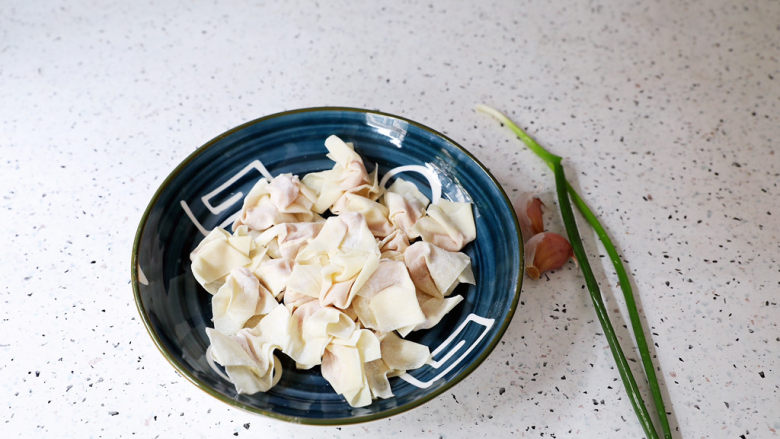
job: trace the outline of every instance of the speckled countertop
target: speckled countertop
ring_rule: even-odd
[[[129,283],[131,243],[143,208],[168,172],[196,147],[226,129],[259,116],[297,107],[339,105],[373,108],[409,117],[446,132],[486,163],[508,191],[538,191],[548,205],[554,205],[552,175],[492,120],[471,110],[480,101],[506,111],[546,145],[566,158],[570,175],[601,216],[628,262],[655,350],[676,437],[771,438],[780,430],[780,186],[780,26],[780,3],[724,1],[387,2],[383,7],[355,2],[237,2],[11,1],[0,2],[0,223],[3,242],[0,295],[0,432],[7,437],[76,437],[444,437],[640,437],[642,433],[625,394],[581,278],[573,264],[538,282],[526,281],[519,308],[502,342],[485,363],[462,383],[426,405],[390,419],[342,428],[294,426],[236,410],[212,399],[176,374],[155,348],[138,317]],[[630,343],[617,288],[606,289],[606,298],[624,344]],[[607,284],[616,285],[610,267],[597,264],[597,274]],[[586,232],[586,245],[596,261],[603,251]],[[550,208],[551,229],[563,230]]]

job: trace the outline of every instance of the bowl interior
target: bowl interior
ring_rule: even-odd
[[[212,395],[238,407],[295,422],[326,424],[358,422],[395,414],[433,398],[465,377],[487,356],[502,335],[516,307],[521,284],[522,246],[516,219],[505,194],[482,166],[452,141],[423,126],[396,116],[356,109],[326,108],[300,110],[277,114],[242,125],[218,137],[196,151],[174,170],[152,199],[139,227],[133,254],[133,284],[139,311],[152,337],[166,358],[188,379]],[[369,171],[379,165],[380,178],[388,169],[409,164],[426,166],[440,176],[443,198],[473,202],[478,238],[464,249],[472,260],[477,286],[460,285],[454,294],[462,294],[465,300],[432,329],[412,333],[408,338],[429,346],[437,362],[390,381],[395,397],[376,401],[368,407],[351,408],[320,375],[319,367],[306,371],[296,370],[293,361],[279,353],[284,369],[280,383],[268,392],[251,395],[237,395],[232,385],[213,370],[204,357],[208,343],[204,328],[211,325],[211,296],[196,283],[190,269],[189,253],[204,236],[202,232],[229,224],[249,189],[260,178],[263,167],[273,175],[287,172],[299,175],[332,167],[332,162],[325,157],[324,139],[331,133],[353,143]],[[431,191],[426,179],[418,173],[402,173],[402,178],[413,182],[430,198]]]

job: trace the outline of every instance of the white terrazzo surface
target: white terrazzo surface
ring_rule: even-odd
[[[642,437],[582,281],[573,264],[539,282],[527,281],[514,319],[498,348],[476,372],[441,397],[408,413],[372,423],[340,428],[296,426],[239,411],[212,399],[178,376],[154,347],[138,317],[129,283],[131,243],[143,208],[168,172],[196,147],[233,125],[273,112],[307,106],[338,105],[374,108],[415,119],[447,133],[486,163],[508,191],[538,191],[549,206],[554,204],[552,175],[492,120],[471,110],[480,101],[506,111],[546,145],[567,158],[570,175],[600,215],[626,257],[653,341],[676,438],[772,438],[780,428],[780,186],[780,2],[684,1],[387,2],[382,7],[361,2],[224,2],[30,1],[5,0],[0,5],[0,226],[3,246],[0,270],[0,437],[370,437],[375,438]],[[605,292],[615,322],[624,314],[613,287]],[[597,273],[614,287],[612,270],[605,264]],[[585,241],[595,259],[601,250],[588,232]],[[548,210],[550,229],[562,231],[554,209]]]

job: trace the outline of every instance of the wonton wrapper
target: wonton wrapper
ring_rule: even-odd
[[[280,258],[282,257],[277,239],[280,229],[275,226],[269,228],[262,232],[256,232],[253,241],[256,247],[265,248],[266,254],[269,258]],[[248,227],[244,225],[239,227]]]
[[[254,244],[269,247],[269,255],[274,258],[278,258],[294,260],[299,250],[318,234],[325,222],[300,222],[298,223],[283,223],[275,225],[258,235],[254,239]]]
[[[410,245],[409,240],[407,236],[403,230],[397,229],[380,241],[378,245],[381,252],[384,253],[390,251],[402,252]]]
[[[374,236],[382,238],[387,236],[393,232],[394,228],[388,219],[388,208],[377,202],[362,196],[351,193],[344,193],[331,208],[331,211],[336,214],[341,214],[347,212],[357,212],[363,215],[369,228]]]
[[[267,259],[252,268],[252,270],[266,288],[268,288],[273,295],[278,298],[281,293],[285,288],[293,270],[293,264],[290,260],[284,259]]]
[[[261,286],[257,278],[246,268],[233,269],[222,286],[212,298],[212,305],[214,328],[224,334],[231,335],[243,328],[246,322],[253,316],[266,314],[278,305],[273,295]]]
[[[414,184],[398,178],[387,190],[384,195],[383,201],[389,212],[388,217],[391,223],[396,227],[402,230],[411,238],[415,238],[420,235],[412,228],[415,224],[425,213],[426,206],[429,204],[429,200],[420,192]]]
[[[232,236],[222,228],[215,228],[208,234],[190,254],[192,272],[197,281],[212,295],[219,289],[232,269],[242,267],[250,264],[251,260],[249,256],[252,248],[250,236]]]
[[[426,215],[418,220],[412,228],[413,232],[419,234],[425,242],[429,242],[449,251],[459,251],[468,243],[476,239],[476,231],[471,203],[463,202],[454,202],[442,199],[428,207]]]
[[[234,230],[241,225],[247,225],[251,230],[263,231],[276,224],[309,221],[319,218],[311,209],[313,204],[311,199],[313,195],[308,189],[301,185],[298,177],[291,174],[280,174],[269,182],[265,179],[260,179],[245,197],[240,217],[236,219],[233,226]]]
[[[256,236],[254,242],[256,246],[266,246],[268,256],[276,256],[276,259],[265,258],[261,259],[253,258],[251,269],[264,285],[278,298],[284,290],[293,270],[293,262],[299,250],[318,234],[325,222],[303,222],[301,223],[285,223],[276,225]]]
[[[470,258],[464,253],[448,251],[426,242],[420,241],[413,244],[405,250],[404,255],[405,262],[411,277],[418,290],[435,297],[447,297],[460,282],[474,284],[474,280],[470,265]]]
[[[295,264],[288,279],[285,292],[285,301],[286,303],[289,295],[301,295],[310,297],[313,300],[318,299],[321,289],[321,274],[322,266],[315,264]]]
[[[448,313],[464,299],[459,295],[443,298],[428,295],[424,293],[418,292],[417,298],[425,318],[423,322],[411,327],[400,328],[398,332],[403,336],[412,331],[431,328],[438,324],[443,318]]]
[[[299,250],[296,256],[295,262],[299,264],[317,264],[322,265],[327,263],[328,255],[338,250],[348,231],[347,224],[343,221],[341,217],[333,216],[326,220],[319,234],[305,246]],[[371,231],[368,231],[369,236]]]
[[[388,379],[388,375],[390,371],[385,362],[381,358],[376,360],[365,363],[364,367],[368,385],[373,399],[380,398],[386,399],[394,396]]]
[[[300,250],[296,258],[296,263],[287,288],[293,288],[296,292],[312,296],[315,286],[319,286],[318,298],[323,306],[332,305],[343,310],[349,307],[356,293],[371,275],[378,265],[380,254],[376,241],[368,227],[363,216],[359,213],[351,212],[328,218],[319,234]],[[296,279],[296,271],[302,271],[310,280],[308,285],[304,285]],[[318,270],[320,277],[318,282],[313,279]]]
[[[376,335],[380,342],[380,347],[382,358],[365,363],[364,367],[368,385],[373,398],[388,398],[393,396],[391,387],[388,378],[402,375],[409,370],[418,368],[427,363],[431,356],[427,346],[402,339],[392,333],[380,333]]]
[[[329,208],[344,194],[348,192],[363,196],[375,201],[379,194],[377,168],[371,175],[367,173],[361,157],[355,152],[351,144],[344,142],[334,134],[325,139],[325,145],[329,152],[327,156],[336,163],[332,169],[324,171],[311,173],[304,176],[302,180],[303,185],[310,189],[313,195],[314,204],[312,208],[316,213],[322,213]]]
[[[291,317],[290,311],[283,304],[277,304],[270,312],[260,319],[255,327],[242,329],[239,333],[244,333],[252,336],[254,341],[273,344],[283,351],[287,351],[291,343],[292,335],[290,327]]]
[[[427,346],[407,340],[401,338],[391,332],[384,335],[381,341],[381,355],[382,359],[390,370],[395,370],[404,371],[416,369],[424,365],[430,358],[430,351]]]
[[[328,345],[323,356],[321,369],[323,377],[329,382],[336,392],[343,396],[352,407],[361,407],[371,404],[372,400],[371,391],[366,374],[365,364],[379,359],[381,355],[380,343],[375,334],[367,329],[355,330],[349,339],[336,338]]]
[[[295,361],[298,369],[309,369],[321,363],[323,354],[328,343],[335,337],[348,338],[355,332],[356,328],[355,322],[344,313],[332,307],[321,307],[318,301],[310,301],[298,307],[292,315],[291,322],[291,343],[285,352]]]
[[[375,329],[383,333],[406,327],[413,327],[425,321],[425,316],[419,305],[415,290],[415,286],[410,277],[404,263],[387,259],[382,259],[369,279],[359,291],[353,302],[353,308],[356,312],[359,320],[365,328]]]
[[[285,322],[289,321],[289,314],[284,306],[279,305],[267,315],[261,319],[257,326],[251,329],[243,329],[234,335],[225,335],[212,328],[206,328],[206,332],[211,342],[210,346],[211,354],[215,361],[224,366],[227,374],[231,381],[235,385],[237,392],[250,394],[267,391],[277,383],[281,377],[282,369],[279,360],[272,354],[275,349],[285,349],[289,341],[288,326]]]

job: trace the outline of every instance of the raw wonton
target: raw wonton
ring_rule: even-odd
[[[388,209],[380,203],[371,200],[362,196],[350,193],[344,193],[331,208],[331,211],[336,214],[341,214],[345,212],[357,212],[363,215],[371,232],[376,236],[382,238],[393,232],[393,226],[388,219]]]
[[[317,264],[295,264],[288,279],[285,292],[285,303],[293,295],[309,296],[312,300],[318,299],[321,289],[321,273],[322,267]]]
[[[285,223],[276,225],[255,237],[254,242],[256,246],[266,246],[268,255],[277,258],[273,259],[267,257],[262,259],[253,258],[251,269],[264,285],[277,297],[284,290],[293,270],[293,262],[299,250],[318,234],[324,222],[304,222],[300,223]]]
[[[232,269],[242,267],[250,264],[251,239],[247,236],[232,236],[222,228],[216,228],[208,234],[190,254],[192,271],[195,278],[209,293],[215,294],[222,285]]]
[[[311,199],[314,195],[305,187],[301,185],[298,177],[291,174],[280,174],[269,182],[264,179],[259,180],[251,190],[244,200],[240,217],[236,219],[233,226],[234,230],[241,225],[247,225],[251,230],[263,231],[276,224],[283,223],[291,223],[305,221],[311,221],[319,217],[311,210],[313,203]]]
[[[319,233],[324,223],[325,222],[300,222],[296,223],[283,223],[275,225],[254,238],[255,244],[264,246],[275,249],[269,255],[274,258],[281,258],[290,260],[294,260],[299,250]]]
[[[225,367],[225,371],[238,392],[250,394],[267,391],[279,381],[282,371],[280,361],[272,354],[275,349],[285,349],[289,343],[289,337],[288,328],[289,314],[284,306],[278,305],[268,314],[252,329],[243,329],[234,335],[226,335],[212,328],[206,328],[206,333],[210,340],[210,351],[214,360]]]
[[[399,338],[393,333],[376,335],[380,341],[380,347],[382,358],[365,363],[364,367],[368,385],[373,398],[388,398],[393,396],[388,377],[399,376],[409,370],[418,368],[425,364],[430,358],[430,352],[427,346],[416,343]]]
[[[372,398],[389,398],[393,396],[392,390],[388,379],[388,375],[391,371],[380,357],[379,359],[365,363],[364,367],[366,375],[368,387],[370,388]]]
[[[449,251],[459,251],[468,243],[476,239],[476,231],[471,203],[463,202],[454,202],[442,199],[428,207],[426,215],[418,220],[412,227],[412,231],[422,237],[424,241],[429,242]]]
[[[246,268],[233,269],[212,299],[212,305],[214,328],[224,334],[231,335],[241,329],[252,316],[266,314],[278,305],[273,295],[261,285],[256,277]]]
[[[310,301],[298,307],[292,315],[291,324],[291,342],[289,348],[285,353],[296,361],[296,366],[300,369],[308,369],[320,364],[326,345],[335,337],[348,338],[355,332],[356,328],[355,322],[342,312],[332,307],[321,307],[318,301]]]
[[[470,258],[465,253],[447,251],[427,242],[418,241],[407,248],[404,253],[405,262],[411,277],[418,290],[435,297],[444,297],[449,295],[459,282],[474,284],[473,274],[470,267]]]
[[[293,262],[287,259],[266,259],[254,266],[252,270],[266,288],[268,288],[274,297],[278,297],[285,288],[293,270]]]
[[[328,218],[319,234],[306,246],[300,250],[296,258],[296,265],[288,283],[288,289],[294,286],[296,292],[312,295],[316,285],[319,285],[318,299],[322,305],[331,305],[343,309],[349,307],[356,293],[371,275],[378,265],[380,254],[376,241],[361,214],[349,212],[338,216]],[[300,271],[312,281],[307,286],[295,279],[297,271]],[[320,275],[319,282],[314,281],[318,270]]]
[[[368,405],[372,402],[371,392],[366,374],[365,363],[379,359],[381,355],[380,344],[375,334],[367,329],[356,330],[349,338],[335,338],[327,347],[323,356],[321,369],[323,377],[329,382],[336,392],[344,396],[348,403],[354,407],[360,407]]]
[[[396,227],[400,229],[411,238],[415,238],[420,235],[412,228],[415,224],[424,214],[429,201],[417,188],[414,184],[398,178],[387,190],[384,195],[383,201],[389,212],[388,217],[391,223]]]
[[[322,213],[329,208],[345,193],[350,192],[374,200],[379,196],[378,178],[376,169],[369,176],[361,158],[354,150],[351,144],[344,142],[334,134],[325,139],[325,146],[329,152],[327,156],[336,163],[332,169],[324,171],[311,173],[304,176],[302,180],[303,185],[310,189],[314,196],[313,210],[318,213]]]
[[[414,285],[403,262],[395,261],[388,259],[382,259],[369,279],[358,292],[353,302],[353,308],[356,312],[359,320],[364,327],[374,329],[383,332],[389,332],[397,329],[420,324],[425,321],[425,316],[420,308],[416,295]]]

